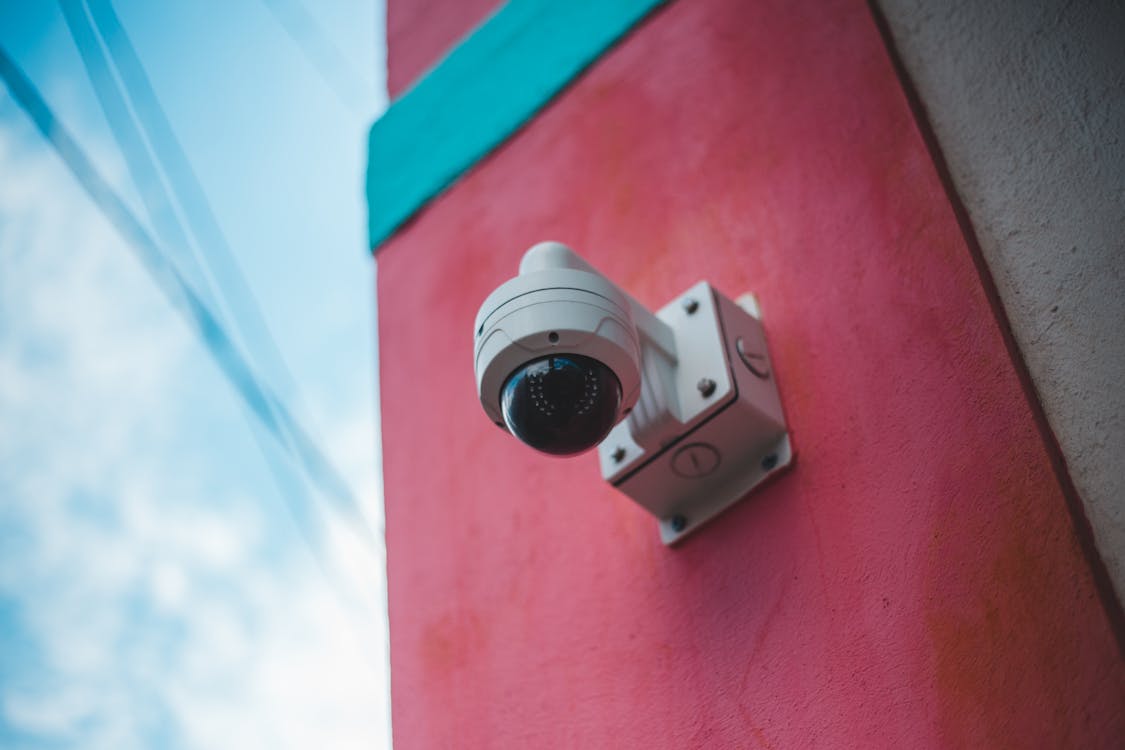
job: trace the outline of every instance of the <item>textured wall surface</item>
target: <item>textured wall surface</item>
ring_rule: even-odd
[[[1062,448],[1101,552],[1120,596],[1125,595],[1125,4],[1115,0],[1088,2],[922,2],[918,0],[878,0],[891,26],[897,47],[925,105],[957,190],[964,202],[1050,424]]]
[[[401,1],[387,0],[387,82],[389,95],[394,99],[432,66],[461,38],[484,19],[500,4],[502,0],[407,0]]]
[[[1117,747],[1125,733],[1125,668],[1072,525],[1064,495],[975,265],[867,7],[859,1],[677,0],[636,30],[524,129],[420,214],[380,250],[378,279],[394,734],[396,749],[447,747]],[[487,293],[514,273],[524,248],[547,237],[569,243],[649,306],[659,306],[702,277],[733,295],[753,289],[760,301],[798,457],[792,470],[674,550],[661,546],[653,519],[601,481],[594,455],[564,461],[536,455],[489,422],[476,399],[472,367],[472,318]]]
[[[506,3],[448,53],[437,66],[394,101],[373,125],[369,138],[367,187],[370,245],[376,247],[437,194],[522,127],[578,75],[664,0],[577,0],[561,3],[556,0],[514,0]]]

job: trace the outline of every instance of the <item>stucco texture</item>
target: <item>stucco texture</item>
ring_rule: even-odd
[[[404,1],[386,0],[387,60],[387,83],[389,95],[394,99],[442,58],[446,52],[474,27],[481,22],[500,4],[500,0],[410,0]]]
[[[397,749],[457,747],[783,748],[1118,747],[1125,734],[1125,668],[1068,513],[1066,499],[974,261],[867,7],[858,1],[677,0],[645,22],[529,124],[406,225],[378,254],[379,329],[394,742]],[[673,550],[660,544],[654,520],[601,480],[594,455],[561,461],[533,453],[491,423],[479,407],[472,370],[473,318],[489,291],[515,273],[523,250],[544,238],[567,242],[650,307],[658,307],[703,277],[733,296],[756,291],[797,453],[792,469]]]
[[[918,0],[880,0],[900,53],[925,106],[957,190],[963,200],[1051,428],[1057,438],[1119,598],[1125,593],[1125,199],[1125,4],[1115,0],[1088,2],[1026,1],[925,3]]]

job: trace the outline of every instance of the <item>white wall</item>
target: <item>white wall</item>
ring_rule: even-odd
[[[1125,2],[1109,0],[1086,2],[878,0],[905,68],[922,101],[959,195],[963,200],[1049,422],[1060,445],[1120,601],[1125,591]]]

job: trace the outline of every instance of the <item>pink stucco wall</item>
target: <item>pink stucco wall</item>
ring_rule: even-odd
[[[1118,747],[1125,734],[1125,668],[1080,547],[1051,460],[974,263],[866,5],[858,1],[677,0],[638,29],[522,131],[380,249],[378,279],[394,736],[396,748],[682,747]],[[731,294],[758,293],[798,457],[792,470],[674,550],[660,545],[653,519],[601,481],[594,455],[564,461],[536,455],[490,423],[477,402],[472,371],[472,318],[487,292],[514,274],[523,249],[548,237],[568,243],[650,306],[659,306],[702,277]]]
[[[500,4],[500,0],[386,0],[386,22],[388,55],[387,60],[387,82],[389,94],[393,97],[398,96],[440,59],[451,46],[483,20]]]

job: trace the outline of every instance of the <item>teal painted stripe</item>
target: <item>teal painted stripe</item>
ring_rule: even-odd
[[[610,46],[664,0],[510,0],[455,48],[429,73],[391,105],[370,131],[367,188],[370,246],[375,249],[429,201],[519,128]]]

